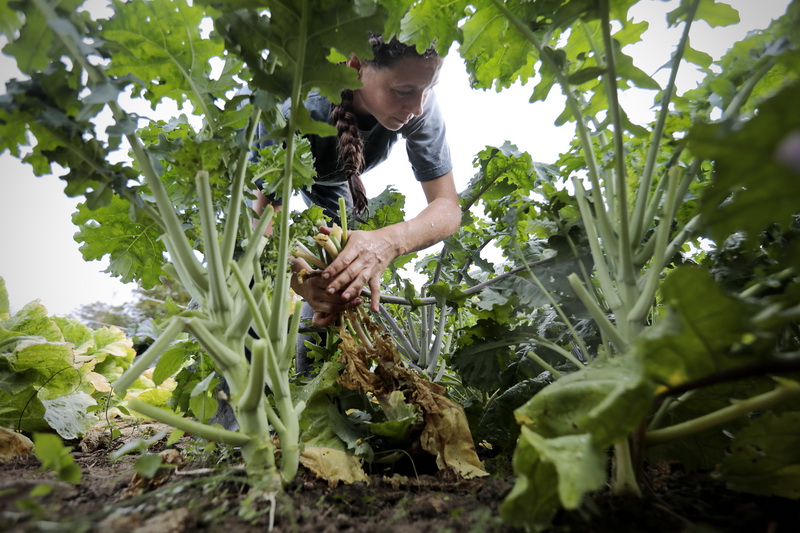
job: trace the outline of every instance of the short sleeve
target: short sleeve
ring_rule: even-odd
[[[446,137],[446,129],[442,115],[436,99],[435,93],[431,92],[423,108],[423,114],[415,118],[399,131],[405,139],[408,158],[413,170],[415,177],[418,181],[426,181],[437,178],[451,171],[452,165],[449,146]]]

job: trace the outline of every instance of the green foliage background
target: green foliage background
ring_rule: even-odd
[[[308,149],[294,133],[332,134],[330,125],[314,122],[300,103],[312,88],[336,101],[343,87],[358,88],[355,72],[336,61],[352,53],[367,56],[366,31],[380,31],[426,49],[432,41],[442,55],[455,44],[476,88],[501,90],[519,82],[533,82],[531,101],[541,101],[560,89],[566,104],[555,124],[575,124],[576,138],[558,160],[541,164],[509,142],[476,154],[476,174],[461,195],[462,227],[435,256],[400,259],[387,270],[384,321],[411,365],[442,384],[469,409],[474,434],[501,452],[511,452],[519,481],[504,505],[503,518],[515,525],[545,529],[559,507],[577,508],[584,495],[605,485],[608,449],[614,452],[613,490],[638,492],[642,460],[668,457],[700,469],[717,464],[735,489],[797,498],[799,457],[781,450],[800,449],[800,431],[796,431],[799,347],[800,171],[797,166],[800,97],[798,35],[800,4],[790,1],[786,14],[762,31],[753,32],[717,60],[692,45],[691,25],[701,21],[713,27],[736,23],[740,16],[730,5],[712,0],[679,0],[666,19],[682,32],[666,69],[673,73],[690,62],[707,75],[696,88],[680,93],[671,77],[663,87],[637,66],[625,48],[640,41],[649,23],[630,20],[629,9],[645,0],[502,0],[285,1],[113,2],[114,17],[95,21],[73,1],[28,0],[0,11],[10,53],[28,78],[10,82],[0,104],[0,146],[30,164],[38,176],[50,174],[56,164],[68,169],[66,193],[87,198],[74,217],[86,259],[109,255],[113,275],[151,287],[164,276],[180,277],[202,309],[174,311],[187,324],[208,324],[210,338],[232,333],[219,323],[259,327],[285,342],[285,324],[234,314],[220,286],[235,248],[252,249],[252,233],[238,225],[245,193],[261,175],[286,198],[311,177]],[[278,217],[278,235],[264,251],[266,267],[249,274],[283,313],[289,295],[281,281],[288,257],[289,213]],[[130,90],[154,105],[166,98],[189,103],[203,126],[191,127],[188,120],[146,121],[119,108],[119,93]],[[618,93],[632,87],[653,90],[656,115],[650,124],[634,124]],[[368,229],[402,220],[405,199],[392,190],[374,199]],[[255,116],[286,149],[263,154],[259,166],[246,161]],[[126,138],[134,163],[107,163]],[[100,133],[94,119],[104,107],[112,111],[115,123]],[[488,245],[499,249],[505,263],[496,267],[479,255]],[[198,169],[209,173],[208,199],[194,182]],[[761,443],[777,463],[749,461]],[[411,283],[402,269],[414,261],[424,283]],[[287,97],[294,103],[288,123],[276,109]],[[780,440],[768,436],[780,422],[791,427]],[[317,218],[307,213],[293,216],[304,229]],[[252,340],[237,336],[234,351],[242,353]],[[224,65],[218,77],[209,77],[211,61]],[[195,251],[208,258],[208,270],[191,258]],[[213,32],[200,31],[202,20],[213,21]],[[314,410],[330,417],[327,407],[314,402]]]

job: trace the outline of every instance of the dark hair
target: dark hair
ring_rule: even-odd
[[[358,127],[357,118],[353,109],[354,90],[346,89],[341,93],[341,104],[331,104],[330,121],[337,128],[339,144],[339,158],[341,166],[347,177],[350,191],[353,201],[353,210],[356,216],[364,214],[368,211],[368,202],[364,185],[360,177],[364,167],[363,142]],[[402,43],[393,37],[387,44],[380,35],[372,34],[369,41],[373,52],[373,58],[365,62],[378,68],[385,68],[390,67],[399,60],[407,57],[428,58],[438,57],[437,53],[432,46],[421,54],[413,46]]]

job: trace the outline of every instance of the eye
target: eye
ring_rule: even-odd
[[[410,96],[412,95],[414,91],[412,90],[401,90],[397,89],[396,91],[395,89],[395,93],[400,96]]]

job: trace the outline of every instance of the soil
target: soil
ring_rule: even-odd
[[[113,442],[101,436],[94,443],[74,443],[73,457],[83,471],[81,483],[71,484],[56,480],[52,472],[44,472],[34,455],[22,455],[0,465],[0,532],[106,532],[167,533],[233,531],[241,533],[272,531],[285,532],[517,532],[501,521],[498,508],[515,481],[506,460],[484,458],[492,477],[466,480],[418,461],[414,465],[398,463],[384,472],[371,472],[370,482],[332,487],[304,470],[283,493],[270,498],[248,485],[235,455],[230,456],[184,439],[174,449],[162,450],[163,442],[152,447],[174,465],[148,481],[136,475],[134,455],[111,460],[109,453],[135,438],[155,434],[157,427],[138,426]],[[794,501],[741,494],[729,491],[711,475],[685,472],[678,464],[662,463],[648,469],[645,494],[642,498],[613,496],[604,490],[587,498],[580,511],[559,512],[551,530],[555,532],[698,532],[786,533],[800,531],[800,504]],[[43,496],[31,491],[46,483],[54,488]]]

